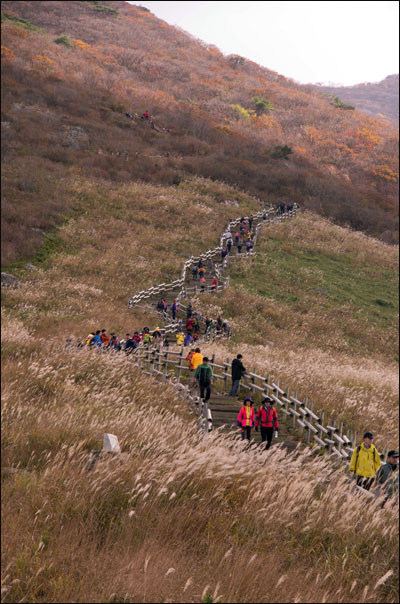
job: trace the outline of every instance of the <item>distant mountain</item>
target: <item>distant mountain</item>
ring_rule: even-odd
[[[394,125],[398,127],[399,123],[399,74],[388,75],[383,81],[375,83],[363,83],[352,86],[323,86],[317,85],[309,86],[309,89],[318,90],[327,94],[332,94],[339,97],[340,100],[353,105],[359,110],[376,118],[386,118]]]

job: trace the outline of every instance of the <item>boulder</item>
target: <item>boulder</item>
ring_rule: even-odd
[[[66,146],[78,150],[83,149],[87,149],[89,145],[89,138],[87,134],[83,128],[76,126],[70,126],[65,135],[64,139]]]
[[[2,272],[1,273],[1,285],[12,287],[17,287],[19,284],[19,280],[15,277],[12,275]]]

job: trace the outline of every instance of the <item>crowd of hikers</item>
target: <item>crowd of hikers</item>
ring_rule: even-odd
[[[383,506],[391,496],[398,496],[399,486],[399,474],[398,470],[399,454],[395,449],[388,452],[387,462],[382,466],[380,456],[372,442],[373,436],[372,432],[365,432],[363,442],[354,449],[351,459],[349,469],[355,477],[356,485],[368,491],[374,486],[373,496],[384,495]],[[237,424],[241,431],[242,440],[246,439],[250,441],[252,428],[261,433],[261,442],[266,442],[265,450],[270,448],[274,434],[278,438],[279,427],[278,418],[273,399],[267,396],[262,400],[259,409],[255,411],[252,398],[247,396],[244,400],[237,417]],[[197,379],[200,397],[205,404],[210,400],[213,375],[213,370],[207,357],[202,357],[200,348],[191,349],[185,360],[189,363],[190,383],[192,387]],[[228,396],[237,397],[240,385],[240,381],[247,373],[242,361],[242,355],[238,354],[231,364],[231,371],[232,385]]]
[[[170,133],[171,131],[169,128],[160,126],[155,124],[154,120],[150,114],[148,110],[146,110],[143,114],[139,115],[135,113],[127,112],[125,114],[126,117],[133,120],[138,119],[145,120],[143,121],[148,122],[151,128],[160,132],[166,132]]]
[[[281,201],[278,205],[277,209],[279,214],[281,215],[287,212],[294,211],[300,209],[300,204],[297,202],[292,202],[286,204],[286,206],[284,201]]]
[[[192,346],[186,357],[189,371],[189,388],[198,388],[200,398],[205,404],[210,400],[213,377],[213,370],[208,357],[202,355],[199,347],[193,348],[202,333],[207,334],[212,330],[230,335],[230,325],[219,316],[216,320],[204,316],[194,310],[190,302],[185,309],[185,324],[182,318],[177,319],[178,305],[176,298],[169,307],[164,297],[157,302],[157,309],[165,319],[170,311],[173,320],[178,322],[178,330],[174,339],[177,345],[183,347]],[[394,450],[389,451],[386,463],[382,466],[380,456],[373,442],[373,433],[366,432],[360,445],[356,446],[351,457],[349,469],[353,473],[357,486],[369,491],[374,487],[372,491],[374,496],[383,495],[383,506],[391,496],[398,496],[399,471],[398,473],[399,453]],[[144,327],[140,332],[128,333],[121,340],[113,331],[108,335],[105,329],[93,331],[83,340],[78,337],[77,348],[83,348],[122,351],[128,354],[134,351],[140,344],[147,346],[154,344],[168,348],[171,343],[170,336],[157,327],[151,332],[148,327]],[[241,438],[250,441],[252,428],[261,433],[261,443],[266,441],[265,450],[270,448],[274,434],[278,437],[279,428],[277,411],[274,406],[274,400],[267,396],[263,399],[258,410],[254,409],[252,397],[246,396],[237,416],[237,424],[241,431]],[[247,221],[242,217],[237,233],[233,236],[228,230],[224,235],[226,242],[225,255],[231,252],[232,245],[236,245],[240,254],[243,242],[252,242],[254,237],[252,229],[254,217],[250,216]],[[238,354],[231,364],[231,372],[232,384],[228,396],[237,398],[241,380],[247,373],[242,361],[242,355]],[[192,280],[205,280],[206,267],[201,259],[192,268]],[[278,207],[278,212],[283,214],[286,205],[282,202]],[[297,208],[299,204],[288,204],[287,210]],[[211,287],[216,287],[218,282],[214,276]],[[67,338],[67,347],[72,345],[72,338]],[[204,322],[204,332],[200,324]]]

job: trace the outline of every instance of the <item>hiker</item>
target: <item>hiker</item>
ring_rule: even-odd
[[[200,279],[201,292],[204,292],[206,287],[206,280],[204,276]]]
[[[194,369],[192,363],[192,359],[195,353],[195,349],[193,348],[192,348],[187,355],[185,360],[187,361],[189,368],[189,384],[190,386],[193,382],[194,377]]]
[[[116,332],[111,332],[110,336],[110,340],[108,345],[108,349],[115,350],[120,350],[120,347],[118,338],[115,333]],[[139,341],[140,343],[140,339],[139,337]],[[139,343],[137,342],[136,342],[137,344]]]
[[[209,365],[209,361],[208,357],[204,357],[202,363],[198,365],[194,373],[194,376],[198,381],[200,389],[200,398],[206,403],[210,399],[211,391],[211,387],[213,375],[213,371],[211,366]]]
[[[222,326],[224,333],[226,333],[229,337],[231,332],[230,324],[226,321],[225,320]]]
[[[180,346],[182,346],[184,342],[185,337],[182,331],[181,331],[177,334],[176,335],[177,345]]]
[[[197,368],[197,367],[203,363],[203,356],[201,353],[201,352],[200,348],[196,348],[191,362],[195,371]]]
[[[195,321],[193,317],[191,317],[187,319],[186,326],[187,333],[189,333],[191,334],[194,328],[194,325]]]
[[[258,431],[259,424],[261,423],[260,429],[261,433],[261,441],[263,442],[267,440],[266,450],[270,448],[275,427],[275,435],[277,436],[279,427],[276,409],[273,406],[273,400],[267,396],[262,402],[262,405],[257,413],[257,418],[255,424],[255,430]]]
[[[239,242],[240,236],[239,232],[237,231],[235,235],[235,239],[234,242],[235,246],[237,246]]]
[[[172,316],[173,321],[174,320],[176,319],[177,305],[176,300],[174,300],[172,305],[170,307],[171,312]]]
[[[254,221],[254,217],[253,214],[251,214],[248,220],[249,228],[250,232],[251,231],[253,222]]]
[[[243,364],[241,359],[243,358],[241,354],[238,354],[236,358],[232,362],[231,368],[232,380],[232,384],[231,389],[228,396],[236,397],[239,389],[240,383],[241,378],[245,375],[246,369]]]
[[[249,239],[246,243],[246,250],[248,254],[251,253],[253,246],[253,242]]]
[[[166,335],[164,339],[164,344],[163,344],[165,348],[169,348],[170,343],[168,335]]]
[[[204,279],[205,268],[206,267],[203,266],[199,267],[198,271],[200,279],[200,281],[203,277]]]
[[[163,312],[164,310],[164,300],[162,299],[160,299],[157,304],[157,309],[159,312]]]
[[[150,115],[148,111],[146,110],[141,117],[142,117],[142,119],[150,120],[149,119]]]
[[[251,434],[251,430],[255,420],[254,410],[252,406],[253,400],[249,397],[245,397],[243,405],[239,412],[237,419],[237,423],[240,428],[241,426],[242,441],[245,437],[250,441]]]
[[[394,495],[397,496],[399,488],[399,473],[398,469],[399,459],[399,453],[394,450],[388,451],[387,462],[379,468],[375,478],[376,484],[378,485],[374,492],[376,496],[383,494],[386,495],[383,505],[388,499]]]
[[[201,258],[200,258],[197,264],[197,265],[199,269],[205,266],[204,265],[204,264]]]
[[[239,254],[241,253],[242,245],[243,244],[239,241],[237,245],[237,250]]]
[[[192,276],[193,280],[197,280],[197,277],[198,269],[197,265],[194,265],[192,268]]]
[[[134,341],[139,345],[141,341],[141,339],[138,331],[135,331],[133,337]]]
[[[225,248],[224,247],[221,251],[221,257],[222,261],[224,260],[228,253],[228,250]]]
[[[152,335],[151,337],[150,333],[146,332],[143,337],[143,344],[146,346],[150,345],[152,341]]]
[[[227,239],[227,250],[229,254],[231,251],[232,245],[233,243],[232,238],[228,238],[230,239]]]
[[[130,354],[138,345],[137,343],[130,334],[126,334],[126,338],[124,347],[124,351],[128,354]]]
[[[94,332],[90,332],[87,337],[85,343],[85,345],[89,347],[93,345],[93,341],[95,336],[95,332],[93,331]]]
[[[278,207],[279,214],[281,214],[281,215],[285,213],[285,203],[282,201],[281,201]]]
[[[372,444],[373,436],[372,432],[366,432],[363,437],[363,442],[354,449],[350,463],[349,469],[353,472],[356,478],[356,485],[364,488],[364,489],[369,490],[374,479],[376,472],[381,465],[380,458],[375,446]]]
[[[214,291],[215,291],[218,284],[218,281],[216,277],[215,276],[212,280],[211,286],[211,290]]]
[[[101,340],[102,344],[104,347],[108,345],[109,341],[109,337],[106,334],[106,330],[104,329],[102,329],[100,335]]]
[[[207,333],[209,331],[211,323],[211,319],[210,318],[206,318],[205,323],[205,333]]]
[[[184,341],[183,343],[184,347],[189,346],[187,345],[193,344],[193,339],[190,333],[187,333],[185,337],[184,336]]]
[[[217,330],[218,332],[221,331],[223,322],[222,321],[221,317],[219,316],[218,315],[217,322]]]
[[[192,317],[193,309],[191,304],[188,304],[186,311],[186,316],[187,318],[191,318]]]
[[[198,313],[195,313],[194,319],[194,323],[193,330],[197,332],[201,331],[200,330],[200,325],[198,315]]]
[[[151,127],[154,131],[155,129],[155,125],[153,120],[150,121]]]
[[[160,327],[156,327],[152,335],[154,341],[156,342],[157,340],[160,341],[161,337]]]
[[[93,342],[91,342],[91,345],[96,345],[99,347],[103,346],[102,345],[102,343],[100,335],[100,330],[97,330],[93,340]]]
[[[267,219],[267,215],[264,211],[262,218],[264,221]]]

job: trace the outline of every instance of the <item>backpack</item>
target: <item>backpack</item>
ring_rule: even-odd
[[[187,355],[186,359],[189,363],[189,369],[192,370],[193,370],[192,359],[194,355],[194,352],[192,351]]]

